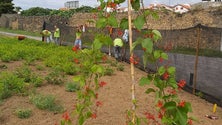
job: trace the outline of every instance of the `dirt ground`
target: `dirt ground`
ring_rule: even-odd
[[[128,63],[124,63],[124,71],[117,71],[111,76],[105,76],[100,80],[107,82],[107,85],[102,88],[99,92],[99,99],[102,103],[102,107],[98,108],[98,114],[96,119],[90,119],[83,125],[125,125],[126,115],[125,111],[132,107],[131,100],[131,86],[130,67]],[[59,124],[63,114],[56,114],[51,112],[38,109],[30,102],[28,96],[14,96],[0,103],[0,125],[52,125]],[[199,121],[193,122],[193,125],[222,125],[222,108],[218,107],[215,115],[220,118],[217,120],[213,120],[205,117],[206,114],[212,114],[213,105],[205,100],[184,91],[181,91],[179,95],[181,99],[186,101],[191,102],[193,111],[190,115],[196,118]],[[72,112],[76,97],[75,93],[65,91],[65,86],[51,85],[48,84],[41,87],[36,90],[38,93],[55,95],[57,100],[65,107],[66,111],[70,113]],[[146,88],[136,85],[136,97],[138,101],[138,106],[137,110],[138,114],[142,114],[146,111],[153,112],[154,107],[152,106],[154,99],[154,95],[148,95],[144,93],[145,89]],[[21,119],[16,116],[14,112],[18,108],[28,108],[32,110],[32,116],[27,119]],[[9,70],[12,71],[23,64],[20,62],[16,62],[6,63],[0,62],[1,65],[4,64],[9,68],[3,70]],[[138,69],[135,69],[135,77],[137,82],[141,77],[146,75],[146,73]],[[70,80],[74,77],[71,76],[66,79]],[[40,73],[45,74],[47,70]],[[0,71],[3,71],[1,68]]]

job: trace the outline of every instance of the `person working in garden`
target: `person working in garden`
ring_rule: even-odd
[[[44,31],[40,32],[40,35],[41,33],[44,38],[44,41],[45,39],[47,43],[50,43],[51,41],[51,32],[48,30],[42,30]]]
[[[60,40],[60,30],[55,24],[54,29],[55,27],[54,36],[55,44],[60,45],[61,45]]]
[[[121,38],[117,37],[118,38],[115,38],[113,42],[114,46],[114,55],[117,61],[121,61],[121,57],[122,59],[121,55],[121,51],[123,46],[123,42]]]
[[[125,58],[126,54],[126,48],[129,42],[129,31],[130,30],[126,29],[125,28],[124,33],[122,37],[123,41],[124,41],[123,52],[122,59],[125,60],[126,60],[126,56]]]
[[[81,37],[82,33],[80,28],[77,28],[76,37],[74,44],[74,46],[77,46],[80,50],[82,46],[82,44]]]

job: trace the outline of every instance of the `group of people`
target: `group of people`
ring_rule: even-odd
[[[114,57],[115,57],[117,61],[119,61],[123,60],[124,57],[123,57],[125,53],[125,48],[124,44],[127,44],[129,41],[129,33],[128,29],[125,29],[125,30],[122,36],[120,35],[116,35],[116,37],[113,42],[114,50]],[[83,26],[79,26],[76,30],[75,36],[76,36],[74,43],[74,46],[79,47],[77,48],[82,49],[82,42],[81,40],[82,32],[85,32],[85,27]],[[55,44],[60,45],[61,45],[60,38],[60,30],[55,24],[54,29],[55,27],[53,36]],[[45,41],[48,43],[52,42],[52,33],[48,30],[43,30],[41,33],[44,38],[44,42]]]
[[[43,39],[42,41],[47,41],[45,42],[49,43],[54,41],[55,44],[60,45],[61,45],[60,36],[60,30],[55,24],[54,28],[54,32],[53,36],[51,31],[50,33],[50,31],[46,29],[41,31],[40,34],[42,35]],[[81,38],[82,32],[85,32],[85,26],[80,26],[82,27],[78,27],[76,33],[76,38],[74,44],[74,46],[78,46],[80,50],[82,47],[82,43]]]
[[[39,33],[42,35],[43,39],[43,41],[47,41],[45,42],[49,43],[53,41],[52,36],[52,32],[48,31],[50,30],[45,29]],[[53,36],[55,44],[60,45],[61,45],[60,38],[60,30],[55,24],[54,28],[55,28]]]

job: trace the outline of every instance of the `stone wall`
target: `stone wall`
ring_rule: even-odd
[[[156,20],[150,17],[147,18],[148,24],[148,29],[158,29],[162,33],[163,37],[161,44],[161,46],[169,42],[173,44],[173,47],[188,47],[195,48],[197,44],[197,31],[196,25],[200,24],[207,27],[201,27],[201,31],[200,48],[204,48],[211,49],[220,50],[222,38],[222,8],[218,8],[214,9],[206,10],[201,10],[195,9],[187,13],[181,15],[177,14],[167,11],[159,11],[160,19]],[[0,27],[5,27],[13,29],[17,29],[35,32],[40,32],[43,26],[43,22],[46,22],[46,28],[53,31],[53,26],[57,25],[61,28],[63,40],[66,41],[73,41],[75,36],[74,33],[77,26],[86,24],[90,28],[95,27],[95,22],[97,15],[96,13],[76,13],[69,19],[56,16],[41,16],[25,17],[18,15],[8,15],[3,14],[0,19]],[[119,20],[127,17],[127,13],[120,13],[116,16]],[[88,41],[93,35],[85,33],[85,36],[92,36],[87,38]],[[137,32],[134,32],[134,41],[137,36]],[[133,13],[132,19],[136,18],[136,13]]]
[[[222,101],[222,93],[221,89],[222,85],[221,83],[222,79],[221,75],[222,73],[222,69],[221,65],[222,63],[222,59],[220,58],[215,58],[205,57],[199,56],[198,59],[197,70],[197,74],[196,89],[208,94]],[[194,83],[193,79],[192,74],[194,74],[194,68],[195,64],[196,56],[180,54],[169,54],[169,59],[171,63],[170,65],[175,66],[176,68],[176,74],[177,80],[181,79],[185,79],[187,81],[187,85],[191,87],[192,88]]]

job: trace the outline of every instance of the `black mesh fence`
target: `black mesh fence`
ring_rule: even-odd
[[[183,29],[163,30],[159,30],[162,35],[162,39],[155,44],[155,48],[166,49],[174,49],[191,48],[196,52],[198,47],[198,49],[219,51],[221,54],[222,46],[222,28],[217,28],[204,26],[199,24],[193,27]],[[218,105],[222,106],[222,98],[218,97],[217,95],[222,93],[216,91],[216,87],[211,89],[207,86],[212,82],[209,81],[214,81],[215,86],[221,86],[220,83],[220,79],[216,80],[217,77],[211,78],[205,75],[205,73],[197,72],[197,77],[198,75],[199,80],[197,80],[197,85],[200,87],[196,88],[196,92],[202,92],[205,99],[213,103],[217,103]],[[174,62],[171,64],[177,68],[177,79],[184,78],[187,82],[189,81],[193,83],[193,80],[189,74],[193,74],[194,68],[195,57],[195,55],[192,57],[178,56],[171,54],[170,60]],[[61,30],[61,39],[64,45],[73,45],[75,38],[75,34],[77,27],[73,27],[61,25],[57,25]],[[108,34],[110,32],[106,29],[99,29],[91,27],[86,27],[85,31],[82,35],[82,40],[83,46],[89,47],[94,39],[97,32],[100,32]],[[146,64],[146,68],[143,67],[142,59],[143,51],[141,47],[137,47],[134,51],[134,54],[141,60],[137,66],[137,67],[147,72],[155,72],[155,66],[150,63]],[[209,66],[206,62],[208,72],[206,74],[219,74],[221,73],[220,69],[214,69],[215,66],[210,67],[210,64],[217,64],[218,62],[209,62]],[[124,58],[123,58],[125,62],[129,62],[130,53],[128,44],[126,44],[124,48],[125,50],[125,54]],[[113,56],[113,46],[104,46],[102,49],[103,52]],[[142,37],[144,36],[138,31],[133,29],[133,41],[135,41],[139,36]],[[113,34],[118,33],[121,29],[113,29],[113,33],[110,38],[114,39],[116,37]],[[193,87],[191,85],[187,85],[186,89],[191,92]],[[46,26],[49,30],[53,30],[53,25],[47,24]],[[207,81],[199,79],[208,77]],[[203,70],[200,66],[199,71]],[[164,63],[157,65],[165,65]],[[200,56],[202,51],[199,51]],[[221,61],[218,59],[219,63]],[[206,66],[201,65],[204,67]],[[170,62],[165,62],[168,63]]]

